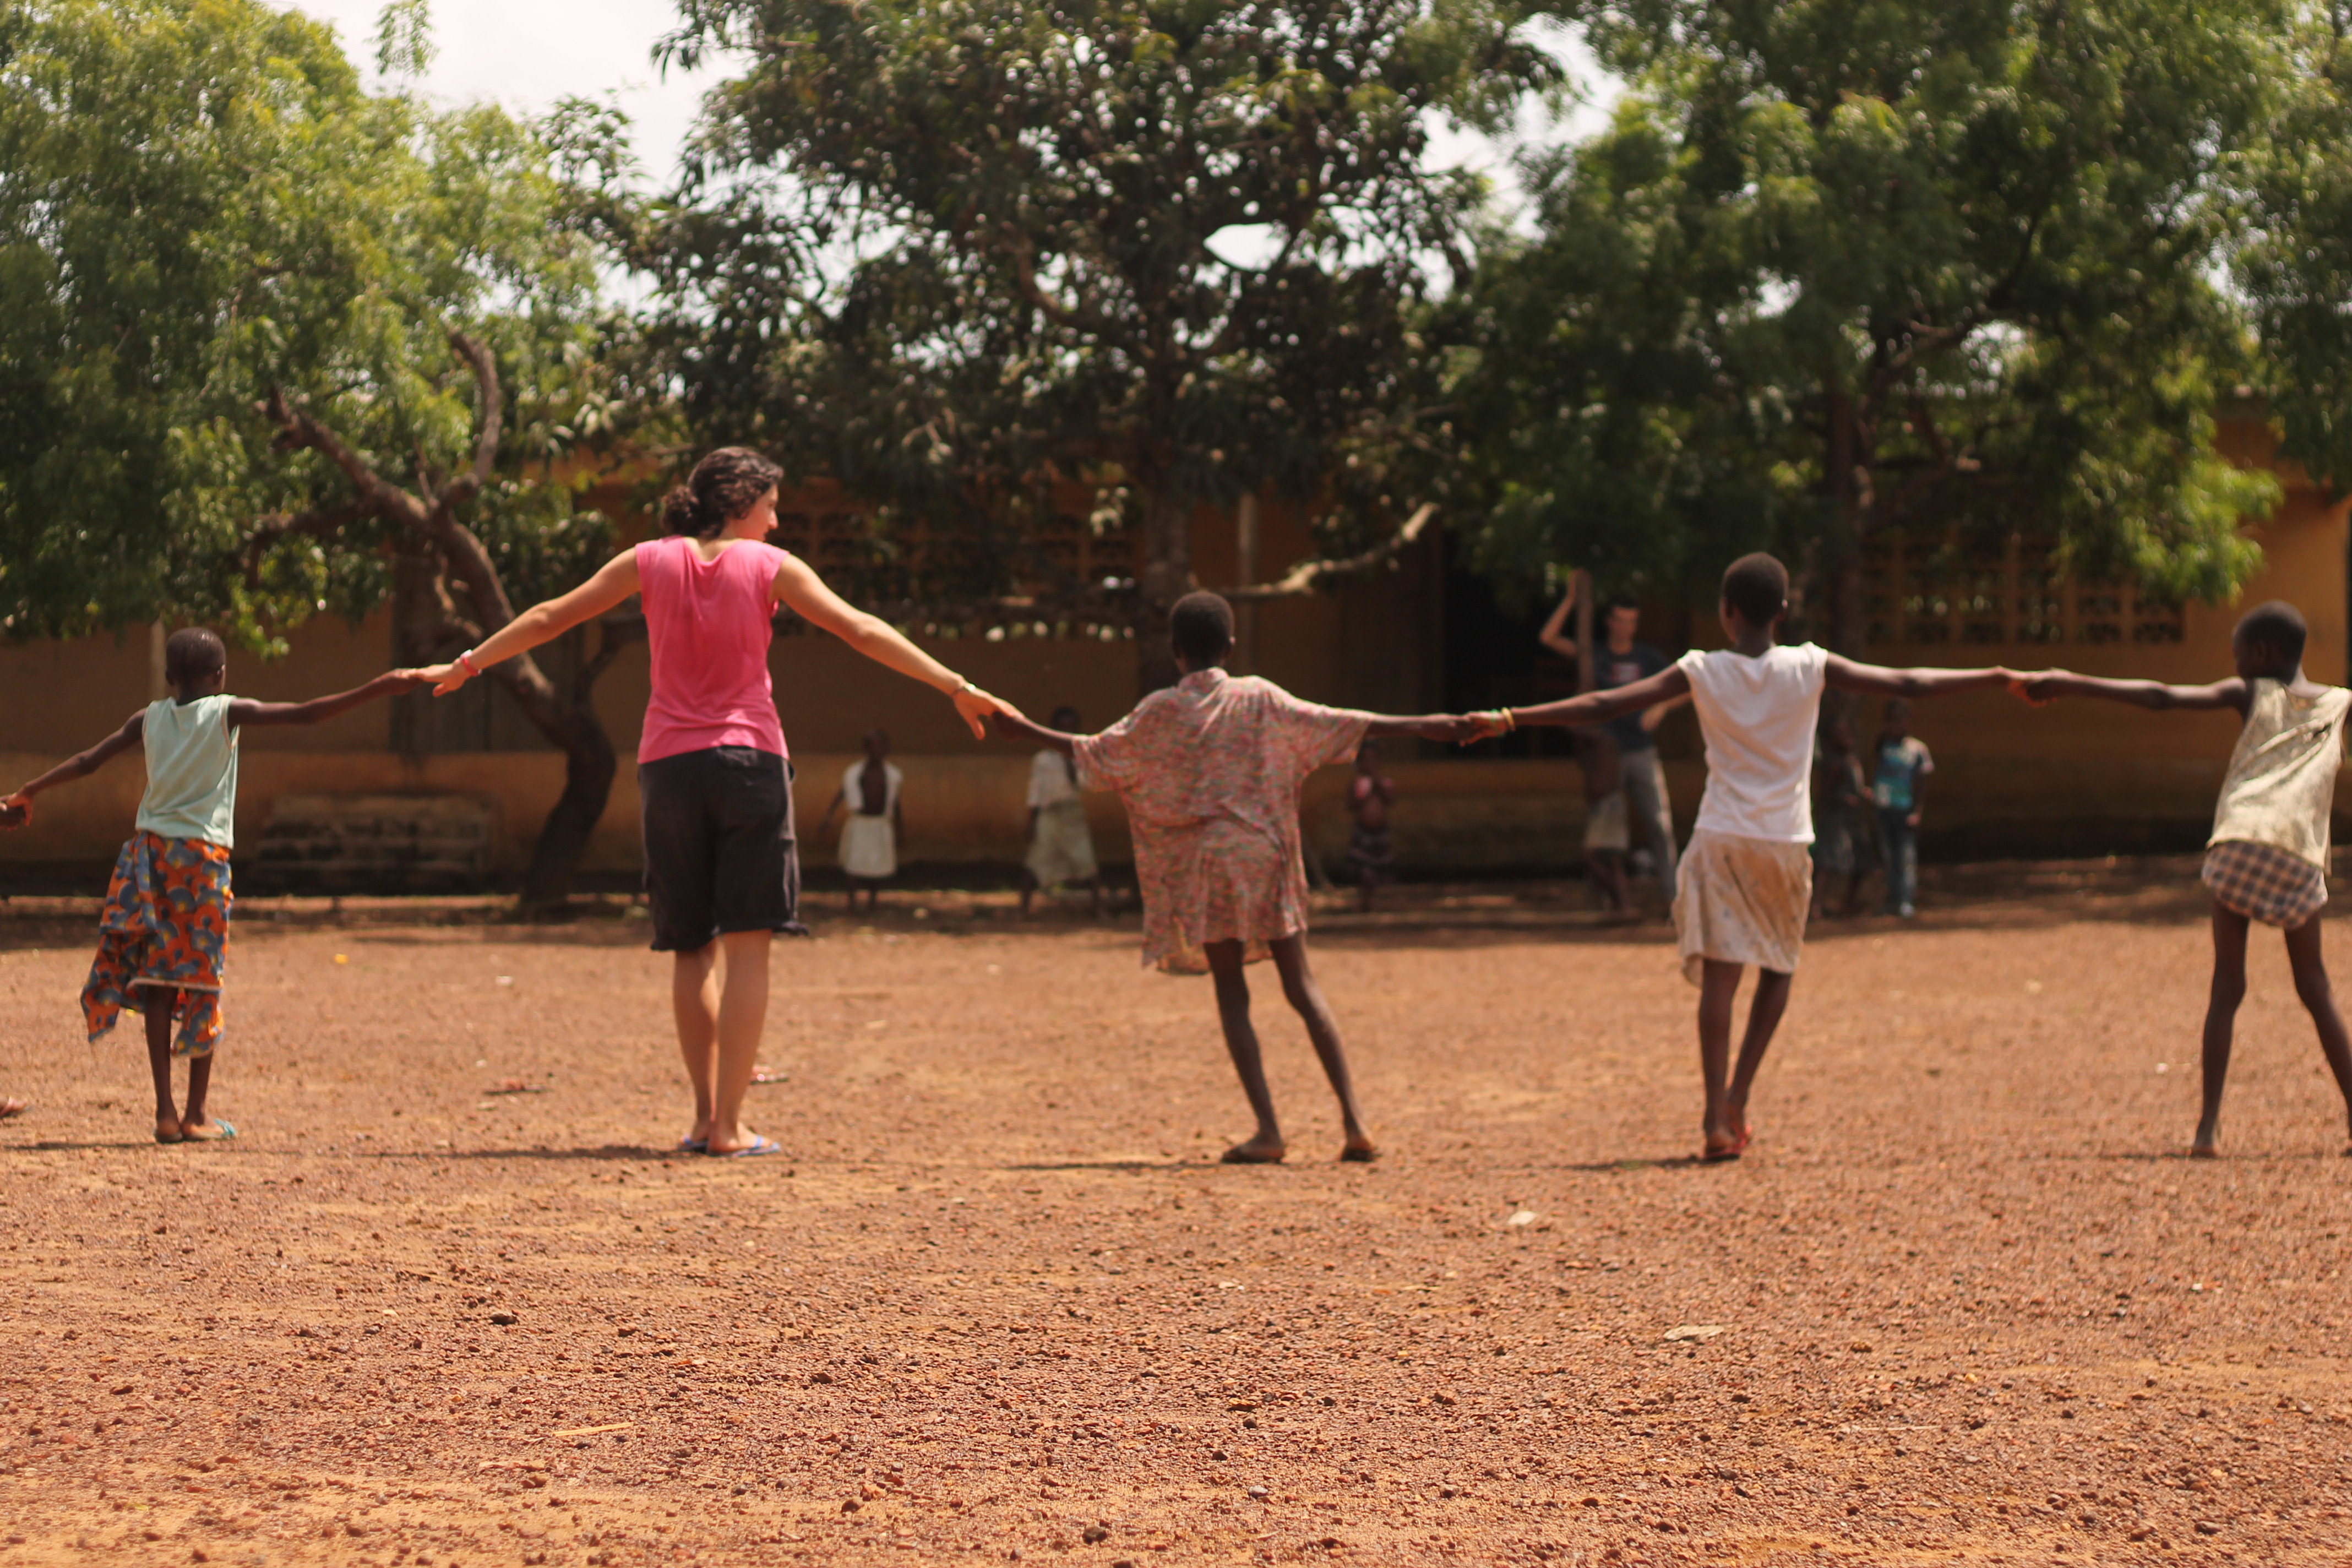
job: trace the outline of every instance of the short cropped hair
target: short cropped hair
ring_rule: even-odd
[[[172,633],[166,640],[164,653],[165,673],[168,679],[192,679],[209,675],[224,668],[226,663],[226,649],[221,638],[208,628],[186,627]]]
[[[1076,732],[1082,721],[1079,711],[1072,706],[1063,704],[1054,710],[1049,722],[1051,728],[1066,732]]]
[[[1784,564],[1768,553],[1753,552],[1738,559],[1725,571],[1721,591],[1723,601],[1751,625],[1769,627],[1786,612],[1790,580]]]
[[[1218,664],[1231,648],[1234,639],[1234,618],[1231,605],[1221,596],[1209,591],[1195,591],[1179,599],[1170,612],[1170,637],[1174,650],[1199,669]]]
[[[1629,592],[1622,590],[1612,595],[1605,603],[1604,611],[1632,610],[1638,613],[1641,607],[1640,602]]]
[[[2239,620],[2234,635],[2249,643],[2269,647],[2276,650],[2289,666],[2300,666],[2307,638],[2307,625],[2296,607],[2284,601],[2274,600],[2255,606]]]

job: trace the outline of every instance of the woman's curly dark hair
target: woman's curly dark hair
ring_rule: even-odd
[[[665,534],[712,537],[755,504],[762,494],[779,486],[783,470],[776,464],[751,448],[731,447],[711,450],[697,463],[685,483],[667,491],[660,507],[660,522]]]

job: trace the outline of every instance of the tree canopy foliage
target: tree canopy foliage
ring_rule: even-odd
[[[327,28],[253,0],[0,0],[0,621],[11,636],[73,635],[163,616],[209,621],[265,650],[314,613],[360,616],[399,598],[395,655],[417,661],[473,641],[512,615],[511,600],[568,587],[609,550],[606,521],[578,510],[558,460],[613,427],[627,406],[598,292],[598,249],[581,231],[615,175],[599,111],[575,104],[544,128],[484,106],[440,112],[410,93],[367,93]],[[601,810],[613,756],[586,706],[521,658],[498,672],[536,725],[572,755],[576,839]],[[422,64],[423,5],[390,7],[382,38],[386,66]],[[552,839],[542,841],[542,893],[570,865]]]
[[[2246,320],[2216,279],[2242,227],[2243,180],[2274,116],[2287,63],[2280,10],[2263,0],[2182,7],[2158,0],[1623,0],[1588,11],[1591,40],[1631,86],[1605,132],[1530,161],[1539,233],[1490,243],[1475,286],[1454,303],[1460,416],[1489,509],[1480,558],[1505,575],[1563,558],[1622,576],[1697,577],[1738,548],[1783,550],[1815,593],[1816,626],[1849,644],[1860,640],[1856,563],[1873,538],[1912,523],[2021,531],[2054,540],[2060,565],[2128,575],[2165,595],[2227,595],[2256,560],[2237,529],[2276,495],[2269,477],[2233,469],[2212,448],[2214,399],[2252,368]]]
[[[1189,530],[1196,507],[1269,488],[1307,501],[1334,545],[1375,549],[1428,499],[1420,455],[1444,438],[1418,323],[1429,260],[1461,252],[1482,193],[1473,178],[1432,171],[1425,156],[1433,116],[1490,125],[1555,68],[1528,39],[1512,0],[687,0],[668,58],[687,64],[719,49],[749,58],[743,73],[713,94],[684,205],[643,243],[671,311],[665,330],[690,416],[711,437],[755,441],[877,501],[877,547],[900,551],[920,536],[928,571],[901,580],[919,602],[1042,593],[1067,613],[1134,620],[1148,685],[1169,679],[1160,629],[1166,606],[1192,584]],[[1142,545],[1138,584],[1076,582],[1036,547],[1040,529],[1074,505],[1100,528],[1135,526]]]

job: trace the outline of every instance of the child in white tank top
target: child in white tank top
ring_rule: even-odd
[[[266,703],[225,695],[226,649],[215,633],[186,627],[166,640],[166,678],[175,693],[136,712],[111,736],[24,785],[0,806],[0,826],[29,822],[33,797],[57,784],[89,775],[111,757],[138,745],[146,760],[148,780],[131,837],[118,855],[102,913],[99,948],[80,998],[90,1039],[110,1033],[124,1008],[143,1013],[156,1100],[154,1137],[159,1143],[218,1141],[236,1136],[233,1124],[209,1117],[206,1108],[213,1053],[222,1035],[221,988],[232,901],[230,870],[240,728],[250,724],[313,724],[373,699],[425,684],[415,671],[392,671],[350,691],[300,704]],[[190,1058],[184,1109],[173,1100],[173,1057]]]
[[[2191,1154],[2210,1158],[2218,1154],[2218,1119],[2232,1047],[2235,1012],[2244,994],[2246,946],[2252,921],[2282,928],[2299,996],[2311,1015],[2326,1060],[2347,1103],[2347,1124],[2352,1124],[2352,1045],[2335,1004],[2322,957],[2320,912],[2325,903],[2331,811],[2352,692],[2306,680],[2300,667],[2307,632],[2294,607],[2275,600],[2250,611],[2232,632],[2234,677],[2200,687],[2095,678],[2055,669],[2018,681],[2018,694],[2037,703],[2065,696],[2092,696],[2161,710],[2235,710],[2244,722],[2222,784],[2201,876],[2213,899],[2214,976],[2202,1037],[2202,1107]]]
[[[1693,837],[1679,864],[1674,912],[1685,976],[1701,988],[1697,1020],[1706,1099],[1703,1154],[1709,1162],[1739,1157],[1752,1138],[1746,1110],[1750,1089],[1788,1000],[1811,901],[1812,827],[1810,799],[1814,731],[1824,688],[1889,696],[1918,697],[1999,686],[2013,678],[2004,668],[1898,670],[1858,663],[1809,644],[1780,646],[1775,633],[1787,604],[1788,576],[1780,562],[1760,552],[1738,559],[1725,572],[1719,612],[1729,647],[1691,651],[1669,669],[1624,686],[1543,705],[1482,715],[1490,733],[1527,725],[1586,726],[1689,695],[1697,710],[1709,774]],[[1759,974],[1736,1068],[1731,1065],[1730,1026],[1738,987],[1749,963]]]

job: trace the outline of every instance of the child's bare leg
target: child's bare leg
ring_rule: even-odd
[[[751,1082],[761,1040],[769,991],[769,959],[772,942],[770,931],[727,932],[719,941],[724,953],[725,971],[717,1016],[717,1040],[713,1075],[713,1095],[708,1148],[712,1154],[730,1153],[754,1145],[760,1136],[741,1123],[741,1108]]]
[[[1236,940],[1207,943],[1204,951],[1212,973],[1222,1026],[1228,1049],[1258,1125],[1251,1139],[1226,1151],[1223,1158],[1226,1163],[1277,1163],[1286,1152],[1264,1072],[1259,1043],[1250,1017],[1248,987],[1244,971],[1244,944]]]
[[[187,1088],[180,1121],[183,1137],[187,1141],[207,1141],[223,1136],[223,1129],[205,1113],[209,1082],[214,1058],[211,1053],[189,1058]]]
[[[1023,885],[1020,892],[1019,912],[1024,918],[1031,913],[1033,898],[1039,889],[1039,884],[1035,875],[1024,869]]]
[[[1706,1110],[1703,1126],[1706,1158],[1729,1158],[1738,1152],[1738,1134],[1731,1123],[1728,1106],[1729,1039],[1734,1004],[1744,969],[1742,964],[1705,958],[1698,1013],[1698,1028]]]
[[[173,1096],[172,1016],[173,993],[142,987],[144,1026],[155,1096],[155,1137],[158,1142],[177,1142],[184,1137],[179,1111]]]
[[[1340,1159],[1368,1163],[1379,1154],[1364,1125],[1336,1020],[1313,975],[1301,933],[1273,942],[1270,952],[1283,984],[1286,998],[1302,1019],[1342,1110],[1345,1139]]]
[[[705,1142],[709,1134],[715,1101],[714,1079],[720,1001],[719,965],[719,943],[716,941],[701,949],[674,953],[673,1010],[682,1058],[695,1098],[695,1117],[688,1142]]]
[[[1735,1141],[1735,1148],[1744,1148],[1748,1140],[1746,1110],[1753,1082],[1782,1017],[1791,991],[1792,974],[1760,968],[1741,1049],[1728,1084],[1726,1099],[1727,1125]]]
[[[2202,1038],[2202,1108],[2191,1155],[2209,1159],[2218,1154],[2218,1121],[2232,1046],[2234,1016],[2246,991],[2245,960],[2250,918],[2215,902],[2212,911],[2214,966]]]
[[[2352,1127],[2352,1043],[2332,997],[2332,987],[2322,959],[2321,917],[2315,914],[2303,925],[2285,932],[2285,941],[2299,998],[2312,1016],[2318,1035],[2321,1047],[2339,1089],[2347,1102],[2347,1125]]]

